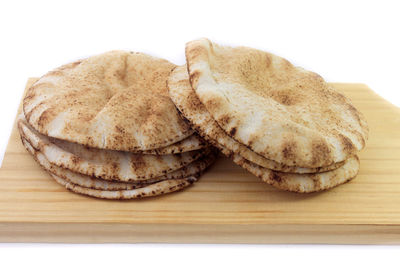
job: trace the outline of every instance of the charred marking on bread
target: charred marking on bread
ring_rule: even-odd
[[[230,129],[229,134],[232,136],[234,136],[237,130],[237,129],[238,128],[234,127]]]
[[[273,171],[272,170],[271,176],[272,180],[276,181],[276,182],[280,183],[282,182],[282,178],[281,177],[277,172]]]

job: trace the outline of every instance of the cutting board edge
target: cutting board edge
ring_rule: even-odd
[[[400,244],[400,225],[285,225],[277,224],[273,225],[267,224],[252,225],[170,224],[144,224],[64,223],[0,223],[0,242],[16,242],[75,243],[189,243],[246,244],[351,244]]]

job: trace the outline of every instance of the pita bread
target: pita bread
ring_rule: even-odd
[[[344,165],[334,170],[330,171],[312,174],[300,174],[277,172],[259,166],[246,160],[239,155],[233,154],[232,158],[234,162],[250,172],[260,178],[265,182],[277,188],[288,191],[300,193],[307,193],[316,192],[329,189],[344,183],[356,177],[359,170],[359,160],[356,155],[352,156],[345,161]]]
[[[139,53],[120,51],[112,51],[59,67],[44,75],[28,89],[23,102],[23,110],[29,124],[40,133],[44,135],[96,148],[127,151],[148,150],[167,146],[183,140],[193,133],[189,126],[182,120],[168,96],[166,81],[170,72],[175,65],[165,60]]]
[[[259,155],[227,135],[210,114],[200,101],[189,83],[186,66],[179,66],[173,70],[168,80],[168,88],[171,99],[184,117],[188,120],[194,129],[204,138],[213,145],[218,146],[218,143],[229,149],[224,151],[229,151],[227,157],[232,153],[238,154],[249,161],[266,168],[283,172],[308,173],[322,172],[335,169],[344,164],[344,162],[336,163],[325,167],[313,168],[304,168],[293,166],[287,166],[265,158]]]
[[[109,180],[115,180],[128,182],[133,181],[140,181],[161,176],[179,169],[193,162],[210,151],[210,148],[201,150],[185,152],[181,154],[161,155],[150,155],[138,154],[127,152],[108,150],[101,150],[93,148],[88,148],[82,145],[77,144],[45,136],[40,134],[30,127],[24,120],[20,119],[18,125],[21,136],[31,144],[34,149],[43,153],[49,162],[58,166],[83,174]]]
[[[62,178],[50,173],[53,178],[60,184],[67,188],[69,190],[73,192],[93,197],[105,199],[116,199],[121,200],[151,197],[165,194],[181,190],[193,184],[196,179],[191,177],[185,178],[183,179],[167,180],[151,184],[141,188],[126,190],[115,190],[111,191],[105,190],[100,190],[83,187],[72,183]]]
[[[208,145],[201,137],[196,134],[192,134],[192,135],[183,140],[180,141],[174,144],[168,146],[151,150],[140,151],[136,151],[136,153],[151,154],[161,155],[174,154],[181,153],[189,151],[198,150],[204,148],[206,148]]]
[[[214,44],[205,38],[187,43],[186,48],[186,56],[191,84],[197,95],[208,111],[226,133],[255,152],[267,158],[286,165],[313,168],[330,165],[344,160],[363,148],[368,136],[368,128],[367,123],[362,115],[351,103],[346,97],[336,91],[317,74],[292,65],[287,60],[269,53],[246,47],[225,47]]]
[[[217,153],[215,151],[188,165],[176,171],[169,173],[164,176],[142,181],[139,183],[133,183],[110,181],[105,180],[81,174],[73,172],[67,169],[62,168],[50,163],[41,151],[37,151],[31,146],[29,142],[22,137],[22,142],[24,146],[33,156],[36,161],[47,171],[71,183],[88,188],[104,190],[127,190],[140,188],[148,185],[149,184],[159,182],[164,180],[179,179],[187,177],[191,177],[195,178],[199,177],[201,173],[215,161]]]
[[[355,178],[359,171],[360,163],[357,155],[350,156],[341,167],[330,171],[318,173],[305,174],[287,173],[274,171],[267,168],[262,167],[247,160],[241,156],[233,153],[226,148],[218,144],[218,147],[222,153],[229,155],[234,162],[259,178],[264,182],[268,183],[276,188],[288,191],[300,193],[311,193],[329,189],[349,181],[354,178]]]

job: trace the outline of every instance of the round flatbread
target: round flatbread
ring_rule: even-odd
[[[43,153],[34,149],[27,140],[22,137],[22,142],[24,146],[33,156],[36,161],[47,171],[69,182],[83,187],[102,190],[127,190],[140,188],[149,185],[149,184],[159,182],[164,180],[179,179],[190,177],[196,178],[200,176],[202,172],[214,162],[217,154],[215,150],[207,155],[205,155],[200,159],[176,171],[167,174],[163,176],[141,181],[138,183],[134,183],[110,181],[97,178],[77,173],[50,163]]]
[[[265,182],[277,188],[288,191],[300,193],[311,193],[329,189],[349,181],[356,177],[360,166],[358,157],[355,155],[348,158],[342,166],[334,170],[330,171],[312,174],[300,174],[277,172],[260,166],[250,162],[237,154],[233,154],[231,158],[232,158],[234,162],[248,171],[260,178]]]
[[[34,148],[44,154],[49,162],[56,165],[70,170],[75,172],[108,180],[115,180],[128,182],[133,181],[140,181],[161,176],[179,169],[193,162],[211,150],[210,148],[194,151],[185,152],[180,154],[160,155],[149,155],[118,151],[90,148],[77,144],[66,141],[48,137],[40,134],[28,125],[23,119],[19,119],[18,125],[21,136],[27,140]]]
[[[238,154],[249,161],[266,168],[283,172],[304,173],[311,173],[322,172],[335,169],[344,164],[344,162],[336,163],[325,167],[311,168],[304,168],[284,165],[261,156],[229,136],[218,124],[200,101],[192,88],[188,79],[189,77],[187,71],[186,66],[179,66],[173,70],[168,80],[168,88],[171,99],[184,117],[188,120],[194,129],[205,139],[212,144],[217,146],[219,144],[228,149],[229,153],[227,156],[232,153]]]
[[[68,64],[51,71],[42,77],[29,88],[23,101],[23,108],[25,116],[30,125],[39,132],[44,135],[96,148],[125,151],[148,150],[168,146],[186,138],[193,133],[189,126],[182,120],[168,95],[166,87],[166,81],[170,72],[176,66],[165,60],[140,53],[120,51],[113,51]]]
[[[351,104],[350,100],[335,90],[317,74],[292,65],[287,60],[269,53],[246,47],[227,47],[216,45],[205,38],[187,43],[186,48],[186,56],[191,84],[197,96],[211,115],[226,133],[255,152],[267,158],[286,165],[311,168],[326,166],[345,160],[364,147],[368,136],[368,128],[367,123],[362,114]]]
[[[200,136],[196,134],[192,134],[192,135],[178,142],[168,146],[151,150],[137,151],[135,153],[150,154],[161,155],[176,154],[185,152],[190,151],[202,149],[207,147],[208,145]]]
[[[278,172],[262,167],[247,160],[241,156],[233,153],[226,148],[220,145],[217,145],[221,152],[229,156],[235,163],[261,179],[263,181],[279,189],[300,193],[311,193],[329,189],[349,181],[354,178],[355,178],[358,173],[360,167],[360,163],[357,155],[350,156],[341,167],[333,170],[319,173],[303,174]]]
[[[83,187],[72,183],[62,178],[50,173],[53,178],[60,184],[67,188],[69,190],[73,192],[93,197],[105,199],[112,199],[123,200],[150,197],[161,195],[181,190],[193,184],[197,179],[190,177],[182,179],[171,180],[167,180],[148,185],[144,187],[135,189],[125,190],[115,190],[111,191],[107,190],[100,190]]]

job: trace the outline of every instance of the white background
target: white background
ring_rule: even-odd
[[[40,76],[55,67],[73,60],[114,49],[124,49],[144,52],[167,59],[177,64],[184,64],[184,42],[201,37],[207,37],[220,44],[245,45],[269,51],[284,57],[296,64],[321,74],[326,80],[333,82],[355,82],[366,83],[377,93],[396,105],[400,107],[400,51],[400,9],[395,1],[277,1],[273,3],[264,1],[208,1],[204,0],[190,1],[68,1],[11,1],[0,1],[0,155],[3,156],[15,115],[27,78]],[[208,260],[210,265],[248,266],[250,261],[260,265],[293,264],[336,266],[345,264],[373,266],[398,262],[399,247],[347,246],[298,246],[204,245],[36,245],[29,244],[21,245],[1,244],[0,249],[1,266],[20,266],[35,262],[45,266],[70,266],[82,262],[106,266],[123,264],[140,265],[178,263],[194,266],[204,266]]]

